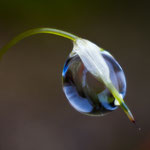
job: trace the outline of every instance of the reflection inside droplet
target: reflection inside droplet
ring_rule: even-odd
[[[85,114],[92,115],[102,115],[108,112],[112,111],[116,109],[118,105],[115,99],[109,91],[105,86],[103,82],[98,81],[85,67],[78,55],[74,53],[71,53],[65,63],[62,74],[63,82],[63,89],[66,96],[72,106],[78,111]],[[105,51],[100,51],[100,53],[103,57],[105,61],[108,66],[110,73],[110,78],[113,84],[118,91],[122,97],[124,97],[126,92],[126,82],[124,73],[122,69],[115,59],[107,52]]]

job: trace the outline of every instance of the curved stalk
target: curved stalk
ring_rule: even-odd
[[[43,33],[50,34],[52,34],[64,37],[73,41],[77,41],[76,40],[78,37],[72,34],[61,30],[50,28],[35,28],[37,29],[32,29],[27,31],[20,34],[14,38],[7,44],[3,47],[2,48],[0,51],[0,59],[1,59],[3,55],[7,52],[7,50],[13,46],[18,42],[23,39],[32,35]]]

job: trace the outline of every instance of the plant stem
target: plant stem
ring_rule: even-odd
[[[3,47],[2,48],[0,51],[0,59],[1,59],[3,55],[7,52],[7,50],[13,46],[21,40],[27,37],[37,34],[44,33],[48,34],[52,34],[64,37],[73,41],[77,41],[76,40],[78,37],[72,34],[61,30],[50,28],[35,28],[37,29],[32,29],[24,32],[20,34],[14,38],[7,44]]]

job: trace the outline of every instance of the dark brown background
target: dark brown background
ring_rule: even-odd
[[[65,61],[69,53],[72,49],[72,43],[66,39],[50,35],[38,35],[25,39],[15,46],[5,55],[0,63],[0,150],[150,150],[150,118],[149,120],[150,110],[149,86],[150,84],[150,50],[149,35],[150,17],[149,4],[142,1],[113,1],[109,0],[85,1],[75,0],[77,1],[66,0],[60,1],[36,0],[16,0],[10,1],[0,0],[0,45],[1,47],[16,35],[28,29],[39,27],[53,27],[71,32],[94,42],[98,45],[110,51],[120,63],[125,72],[127,80],[127,94],[125,100],[132,111],[137,121],[137,125],[141,127],[141,131],[138,131],[135,126],[131,124],[121,109],[119,109],[104,117],[89,117],[76,112],[69,104],[62,90],[61,77],[61,72]]]

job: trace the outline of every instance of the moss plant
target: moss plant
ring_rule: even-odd
[[[6,53],[8,49],[15,45],[18,42],[23,39],[32,35],[43,33],[49,34],[53,34],[64,37],[71,40],[73,43],[73,50],[70,55],[72,59],[73,57],[71,56],[77,56],[79,57],[78,61],[80,60],[84,66],[87,72],[89,72],[92,77],[94,77],[94,81],[96,78],[96,81],[103,84],[108,90],[112,95],[114,99],[110,98],[106,101],[104,97],[103,95],[103,101],[92,100],[91,102],[93,103],[92,106],[96,108],[95,106],[99,106],[104,104],[107,105],[107,103],[112,103],[110,102],[115,101],[115,104],[121,106],[121,107],[128,117],[132,122],[136,122],[135,121],[132,114],[127,106],[124,101],[123,98],[117,89],[114,85],[112,79],[110,78],[111,74],[110,69],[104,58],[102,54],[101,54],[104,50],[93,43],[87,40],[81,38],[70,33],[64,31],[51,28],[37,28],[35,29],[29,30],[25,32],[20,34],[14,38],[0,50],[0,58]],[[86,97],[89,102],[90,96],[85,97],[86,93],[84,93],[84,98]],[[66,72],[65,71],[69,68],[65,68],[64,73],[64,77]],[[80,87],[83,88],[87,86],[85,85]],[[77,84],[74,85],[78,86]],[[83,89],[80,90],[84,91]]]

